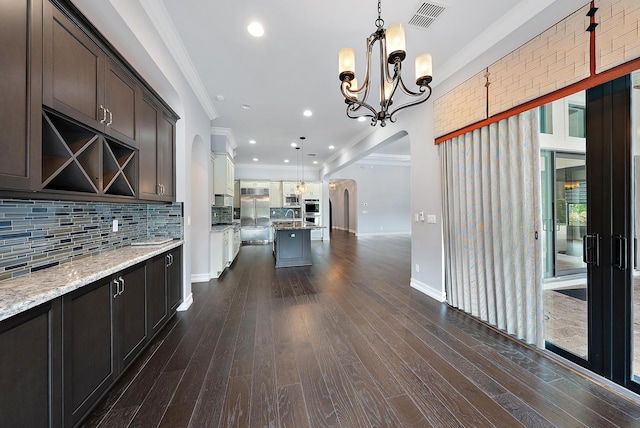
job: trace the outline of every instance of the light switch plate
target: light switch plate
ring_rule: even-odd
[[[116,219],[114,219],[112,223],[112,230],[113,232],[117,232],[119,227],[118,220]]]

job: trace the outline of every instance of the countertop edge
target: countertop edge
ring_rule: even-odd
[[[0,321],[4,320],[61,296],[77,289],[154,257],[184,244],[184,240],[175,240],[162,245],[138,246],[137,247],[127,246],[112,250],[106,251],[97,255],[66,263],[27,275],[0,282]],[[93,271],[84,273],[80,276],[75,275],[77,267],[87,271],[86,264],[100,267]],[[121,253],[121,257],[124,261],[101,263],[105,259],[112,257],[118,259],[117,253]],[[40,284],[40,288],[33,290],[33,284]],[[133,253],[129,258],[127,253]]]

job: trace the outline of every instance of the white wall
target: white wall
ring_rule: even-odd
[[[353,199],[357,198],[357,203],[350,214],[356,217],[357,230],[355,231],[358,236],[373,235],[406,234],[411,232],[411,205],[410,182],[410,166],[399,166],[372,164],[363,161],[349,166],[331,175],[331,179],[353,179],[357,185],[357,192],[350,195]],[[330,191],[330,197],[334,200],[340,202],[341,195],[334,196],[335,191]],[[334,201],[334,211],[333,220],[340,219],[341,214],[336,214],[336,205]]]
[[[443,269],[443,241],[441,221],[441,203],[440,170],[438,150],[434,143],[433,126],[433,97],[423,104],[400,112],[395,123],[390,123],[385,127],[378,127],[345,153],[341,153],[335,160],[326,166],[322,173],[326,176],[332,176],[375,150],[376,146],[408,136],[410,140],[411,164],[410,171],[410,213],[414,213],[422,211],[426,214],[436,214],[437,224],[428,224],[424,222],[411,222],[411,264],[412,268],[411,281],[412,286],[439,300],[443,299],[444,286]],[[419,272],[414,268],[419,264]]]

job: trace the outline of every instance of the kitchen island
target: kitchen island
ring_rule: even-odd
[[[277,222],[273,223],[273,251],[275,259],[275,266],[280,267],[303,266],[312,264],[311,257],[311,249],[310,245],[311,241],[311,230],[323,228],[303,221],[288,221],[286,222]]]

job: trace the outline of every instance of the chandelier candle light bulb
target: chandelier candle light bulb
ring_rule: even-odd
[[[388,62],[393,65],[398,58],[402,62],[406,57],[406,48],[404,28],[401,23],[397,23],[390,26],[386,31],[386,46],[388,54]]]
[[[416,58],[415,62],[416,84],[420,86],[431,83],[432,77],[432,56],[428,53],[423,53]]]
[[[419,55],[415,60],[416,80],[417,90],[412,90],[407,87],[402,79],[402,63],[406,57],[406,45],[404,28],[401,23],[391,25],[385,30],[384,21],[381,17],[381,0],[378,0],[378,18],[375,22],[376,30],[366,39],[366,69],[362,87],[359,87],[355,75],[355,52],[351,47],[344,48],[339,51],[339,78],[341,82],[341,92],[345,99],[347,116],[352,119],[371,118],[371,126],[379,124],[384,127],[387,121],[396,122],[395,114],[402,109],[423,103],[430,98],[432,91],[430,84],[432,80],[432,59],[429,53]],[[380,110],[374,108],[368,98],[371,86],[378,86]],[[375,43],[379,43],[380,61],[379,67],[372,63],[372,51]],[[395,104],[395,110],[390,110],[390,106],[394,105],[393,96],[401,93],[405,95],[402,100],[409,99],[403,104]],[[377,84],[372,83],[371,70],[379,68],[380,72],[379,80]]]

